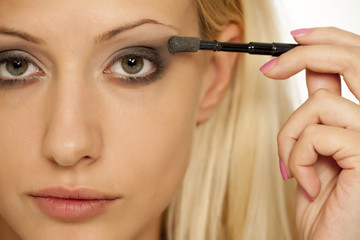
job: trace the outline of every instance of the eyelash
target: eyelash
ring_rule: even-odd
[[[109,70],[115,63],[120,62],[122,59],[138,57],[148,61],[153,64],[155,69],[149,73],[143,76],[135,77],[130,76],[120,77],[112,77],[116,80],[122,82],[126,84],[132,84],[136,85],[141,84],[147,84],[155,80],[160,78],[162,73],[166,66],[164,58],[161,57],[155,49],[146,47],[135,47],[133,48],[129,48],[121,50],[120,54],[117,55],[104,70],[104,74],[110,75]]]
[[[16,60],[19,61],[23,61],[36,68],[36,75],[33,75],[26,78],[20,78],[22,77],[17,78],[1,79],[0,77],[0,88],[11,88],[19,86],[23,86],[29,84],[33,82],[40,77],[43,73],[42,71],[32,59],[24,55],[17,53],[13,53],[12,51],[8,51],[4,53],[0,53],[0,66],[7,63],[7,62]],[[6,56],[1,56],[3,54]]]
[[[35,80],[35,78],[30,78],[32,79],[12,79],[0,80],[0,88],[11,88],[13,87],[26,85],[33,81],[30,80]]]
[[[111,78],[121,83],[137,85],[142,84],[146,84],[150,83],[159,78],[165,67],[164,61],[155,49],[144,47],[135,47],[121,50],[119,54],[108,64],[103,73],[107,75],[113,75]],[[13,51],[0,52],[0,71],[2,65],[15,60],[19,61],[23,61],[30,65],[34,66],[37,70],[35,74],[29,76],[24,78],[16,78],[0,79],[0,88],[13,88],[18,87],[25,86],[33,82],[42,76],[43,76],[43,72],[39,66],[29,57],[15,50]],[[110,73],[109,70],[113,65],[125,58],[130,58],[132,57],[140,58],[151,63],[154,70],[149,73],[147,73],[143,76],[114,76],[118,73]]]

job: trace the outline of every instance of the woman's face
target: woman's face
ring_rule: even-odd
[[[198,32],[196,11],[190,1],[166,0],[94,0],[90,1],[84,0],[1,0],[0,8],[0,216],[22,239],[134,239],[157,234],[161,214],[170,202],[184,175],[188,162],[193,132],[197,122],[198,108],[205,84],[201,77],[209,57],[205,54],[170,54],[167,49],[167,40],[174,35],[197,36]]]

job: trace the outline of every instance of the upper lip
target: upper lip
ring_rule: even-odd
[[[71,189],[63,187],[51,187],[53,188],[48,188],[44,189],[34,192],[30,193],[29,195],[33,197],[55,198],[72,199],[77,199],[82,200],[80,199],[89,200],[114,200],[122,197],[95,190],[88,188],[79,188]]]

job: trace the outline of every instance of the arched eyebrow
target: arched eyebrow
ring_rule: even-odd
[[[165,24],[152,19],[142,19],[142,20],[126,25],[117,27],[107,32],[100,35],[95,38],[95,43],[99,44],[105,41],[109,40],[119,34],[123,32],[137,27],[146,24],[156,24],[166,26],[171,28],[175,30],[179,30],[177,28],[171,25]]]
[[[32,43],[39,44],[45,44],[45,41],[39,38],[32,36],[29,34],[24,32],[11,29],[3,27],[0,27],[0,34],[5,35],[13,36],[18,37]]]
[[[123,32],[137,27],[146,24],[156,24],[166,26],[171,28],[175,30],[179,30],[177,28],[171,25],[165,24],[153,19],[142,19],[142,20],[132,23],[125,25],[120,26],[113,29],[102,34],[101,34],[94,39],[95,43],[99,44],[110,39]],[[0,34],[18,37],[29,42],[36,44],[44,44],[45,46],[46,42],[45,41],[28,33],[21,31],[4,27],[0,27]]]

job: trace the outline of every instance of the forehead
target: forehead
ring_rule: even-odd
[[[180,29],[193,28],[197,20],[196,15],[196,11],[192,0],[90,0],[0,0],[0,27],[5,27],[13,29],[17,29],[45,37],[44,38],[61,33],[68,35],[87,34],[91,37],[120,24],[126,24],[139,21],[141,19],[153,19],[159,22],[170,25]]]

